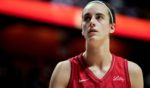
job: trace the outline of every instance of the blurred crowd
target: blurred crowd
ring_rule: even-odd
[[[101,0],[109,3],[111,4],[109,5],[112,5],[117,13],[122,14],[129,16],[135,17],[143,19],[148,19],[149,21],[150,17],[150,10],[149,12],[150,8],[150,4],[148,0]],[[61,3],[68,5],[75,6],[84,7],[89,1],[93,1],[91,0],[51,0],[51,2],[60,3]]]

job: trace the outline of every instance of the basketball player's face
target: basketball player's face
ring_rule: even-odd
[[[81,22],[82,28],[82,34],[85,38],[86,39],[94,39],[99,40],[104,39],[109,37],[109,34],[113,32],[114,30],[114,25],[110,24],[109,20],[110,20],[109,16],[109,12],[107,7],[103,4],[97,3],[91,3],[89,4],[84,8],[82,16],[82,24]]]

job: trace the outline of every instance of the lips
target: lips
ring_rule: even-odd
[[[98,31],[94,29],[91,29],[87,32],[89,33],[94,32],[98,32]]]

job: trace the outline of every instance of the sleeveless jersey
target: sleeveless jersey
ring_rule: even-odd
[[[68,87],[66,88],[131,88],[131,86],[128,70],[127,60],[121,57],[117,56],[113,54],[112,57],[112,61],[111,66],[104,76],[101,78],[96,77],[92,71],[90,70],[89,69],[85,62],[84,58],[83,57],[81,53],[80,55],[78,55],[69,59],[69,60],[71,64],[71,71],[70,80],[68,84]]]

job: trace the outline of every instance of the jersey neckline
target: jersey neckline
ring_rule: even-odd
[[[81,54],[81,58],[82,62],[81,60],[82,64],[82,65],[85,69],[85,70],[89,77],[90,78],[97,82],[101,82],[107,78],[110,74],[113,69],[115,61],[115,57],[112,53],[112,58],[111,65],[107,72],[106,72],[102,78],[99,78],[88,68],[83,56],[83,54]]]

